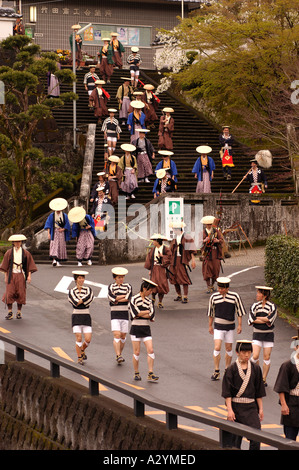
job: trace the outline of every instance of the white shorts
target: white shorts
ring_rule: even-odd
[[[231,343],[232,345],[234,338],[234,330],[220,330],[214,329],[214,340],[221,340],[225,342],[226,343]]]
[[[131,335],[131,340],[133,341],[142,342],[140,341],[145,342],[153,339],[152,338],[151,336],[143,337],[136,337],[135,335]]]
[[[139,76],[140,72],[140,70],[135,70],[131,69],[130,72],[131,76]]]
[[[262,348],[273,348],[274,344],[273,342],[265,341],[253,340],[252,342],[253,344],[258,346]]]
[[[129,326],[129,322],[128,320],[120,319],[112,319],[111,322],[111,331],[119,331],[123,333],[128,333]]]
[[[91,326],[81,325],[77,325],[73,326],[73,333],[90,333],[92,332],[92,328]]]
[[[117,140],[117,137],[111,136],[110,137],[108,133],[107,136],[107,141],[110,140],[108,141],[115,142],[116,144]]]

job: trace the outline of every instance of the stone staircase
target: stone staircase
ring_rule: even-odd
[[[231,193],[247,172],[250,166],[249,161],[255,153],[237,141],[234,147],[234,165],[231,182],[223,179],[221,162],[219,155],[219,136],[220,130],[216,128],[193,109],[185,104],[170,92],[164,92],[158,96],[161,100],[157,115],[160,117],[164,107],[172,107],[175,111],[173,116],[175,120],[175,130],[173,139],[174,145],[174,153],[173,158],[178,170],[178,192],[183,193],[194,193],[196,189],[196,181],[191,171],[195,162],[199,155],[195,150],[198,145],[208,145],[212,147],[213,151],[211,155],[215,162],[216,168],[212,188],[212,193]],[[272,167],[266,171],[269,185],[269,193],[294,194],[294,184],[290,175],[279,177],[284,171],[283,167],[289,166],[288,156],[274,155]],[[88,106],[88,96],[83,84],[84,74],[89,70],[85,67],[77,73],[77,81],[76,90],[79,96],[77,103],[77,127],[92,123],[96,123],[96,119]],[[97,125],[92,186],[97,180],[96,173],[103,169],[104,163],[104,140],[101,125]],[[129,76],[128,70],[120,70],[116,69],[112,77],[111,83],[104,86],[111,96],[107,107],[119,108],[115,97],[118,87],[122,83],[121,76]],[[73,103],[68,103],[61,109],[55,110],[54,115],[58,127],[66,126],[72,129],[73,115]],[[152,199],[152,191],[155,177],[151,176],[151,183],[141,183],[133,203],[146,204]],[[154,71],[141,71],[140,80],[145,83],[153,83],[156,87],[159,82],[159,75]],[[161,158],[158,154],[158,122],[156,128],[150,132],[148,137],[154,145],[156,152],[156,158],[154,162],[154,168]],[[120,144],[130,142],[130,136],[126,126],[123,126],[121,135],[115,154],[121,156]],[[48,253],[48,246],[43,246],[34,255],[38,262],[49,262]],[[68,242],[69,263],[75,263],[75,240]],[[236,192],[248,193],[248,185],[244,181],[239,187]],[[127,208],[133,201],[127,200]],[[68,91],[62,86],[61,91]],[[122,219],[120,214],[118,219]]]

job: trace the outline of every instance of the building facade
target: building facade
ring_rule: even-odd
[[[126,63],[126,58],[130,51],[132,46],[138,46],[143,62],[141,66],[145,69],[154,69],[153,60],[155,52],[154,41],[158,30],[162,28],[167,30],[172,28],[180,22],[179,17],[186,8],[186,12],[190,4],[184,0],[141,0],[137,1],[117,0],[105,0],[101,1],[91,0],[53,1],[37,1],[23,0],[21,4],[23,19],[27,34],[32,35],[36,43],[40,45],[42,50],[53,51],[60,49],[70,49],[69,38],[72,32],[71,26],[78,23],[83,27],[91,22],[92,26],[82,33],[83,41],[82,52],[97,58],[97,53],[102,44],[101,38],[109,36],[111,32],[119,32],[119,39],[125,47],[124,63]]]

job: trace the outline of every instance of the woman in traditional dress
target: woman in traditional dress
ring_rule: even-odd
[[[121,77],[122,81],[123,79],[123,84],[119,86],[116,96],[117,99],[119,104],[119,118],[121,122],[121,126],[126,124],[129,113],[130,102],[131,102],[133,95],[133,89],[131,85],[130,84],[130,79],[126,77]]]
[[[107,105],[108,99],[110,99],[110,95],[101,87],[106,83],[102,80],[96,80],[95,84],[96,86],[95,90],[93,90],[89,97],[89,100],[90,106],[94,108],[94,114],[98,119],[98,124],[102,123],[102,118],[108,116],[108,112]]]
[[[112,32],[111,35],[111,43],[113,54],[113,56],[114,66],[120,68],[118,69],[123,69],[123,64],[122,60],[125,49],[123,45],[118,39],[118,33]]]
[[[120,138],[120,134],[122,131],[119,125],[119,121],[115,118],[115,114],[117,110],[113,108],[109,108],[108,110],[109,114],[109,117],[104,120],[101,131],[104,132],[104,139],[106,140],[108,147],[108,155],[111,156],[114,152],[116,148],[117,142]]]
[[[221,262],[223,258],[222,248],[223,244],[223,237],[221,233],[215,224],[216,220],[214,216],[206,216],[201,219],[201,223],[205,225],[203,232],[203,245],[201,249],[202,269],[203,278],[206,283],[207,287],[207,293],[210,294],[215,291],[214,284],[219,276],[221,266]]]
[[[103,81],[107,83],[111,83],[111,78],[113,74],[113,52],[112,47],[110,43],[110,39],[108,38],[104,38],[102,39],[104,43],[100,50],[98,54],[100,62],[99,70]]]
[[[148,368],[148,375],[147,377],[148,381],[155,382],[160,378],[154,374],[153,369],[154,361],[155,357],[151,332],[150,322],[154,321],[155,313],[154,306],[151,298],[152,290],[158,285],[149,279],[142,278],[142,283],[140,288],[140,292],[131,298],[130,305],[131,326],[130,331],[131,338],[133,349],[133,354],[134,380],[140,381],[141,379],[139,368],[140,346],[143,341],[146,348]]]
[[[147,129],[140,129],[138,128],[135,130],[139,137],[131,143],[136,147],[136,151],[138,170],[138,182],[143,182],[150,183],[149,176],[153,175],[152,161],[155,157],[155,150],[150,140],[145,136],[151,131]]]
[[[169,292],[168,274],[167,269],[170,264],[171,258],[171,251],[167,246],[163,244],[164,241],[168,241],[166,237],[160,234],[153,234],[150,238],[153,242],[154,247],[148,252],[145,263],[144,267],[149,270],[149,276],[152,281],[158,285],[152,291],[152,296],[154,303],[157,293],[158,295],[158,308],[163,308],[163,304],[162,304],[164,296]]]
[[[133,87],[137,88],[138,84],[140,71],[139,68],[142,61],[139,53],[139,48],[135,46],[134,45],[131,49],[131,54],[128,56],[127,61],[130,67],[131,83],[132,87]]]
[[[95,227],[94,220],[91,216],[87,214],[84,208],[78,206],[71,209],[68,214],[69,220],[72,224],[72,238],[75,238],[77,240],[76,251],[76,255],[78,266],[82,266],[82,261],[87,261],[88,266],[92,264],[92,256],[94,249],[94,239],[96,235],[95,231]]]
[[[67,260],[67,251],[66,242],[70,240],[71,230],[69,220],[67,214],[62,211],[66,208],[68,204],[66,200],[62,198],[55,198],[50,202],[49,207],[53,211],[48,217],[45,224],[44,229],[48,231],[48,239],[50,240],[50,244],[49,255],[53,266],[61,266],[60,262]]]
[[[110,218],[113,217],[114,210],[110,199],[106,193],[106,187],[103,183],[98,185],[97,190],[97,195],[94,200],[92,205],[91,212],[92,217],[95,223],[95,230],[97,238],[100,238],[100,232],[105,232],[108,230],[108,226]]]
[[[121,169],[118,165],[120,159],[116,156],[113,155],[109,157],[109,166],[107,174],[108,174],[109,190],[109,195],[113,206],[116,206],[118,202],[119,193],[119,189],[120,189],[123,176],[123,173]]]
[[[274,323],[277,317],[277,308],[275,304],[270,301],[270,295],[273,288],[266,286],[256,286],[257,291],[256,294],[256,302],[251,306],[249,314],[248,323],[249,325],[253,326],[253,356],[251,360],[255,363],[259,363],[259,357],[262,347],[263,349],[263,368],[262,366],[264,384],[267,386],[266,378],[269,372],[271,359],[271,355],[274,344]]]
[[[123,173],[123,180],[121,184],[121,189],[125,194],[127,199],[131,198],[134,199],[135,197],[134,192],[136,192],[138,188],[137,175],[137,161],[135,155],[131,153],[136,150],[136,146],[129,144],[122,144],[120,148],[126,152],[120,159],[118,165],[121,169]]]
[[[163,113],[160,119],[158,135],[159,137],[158,142],[158,146],[160,150],[173,150],[173,143],[172,139],[174,130],[174,120],[171,114],[174,112],[173,108],[166,107],[162,111]]]
[[[78,34],[77,33],[81,28],[81,27],[78,23],[77,25],[73,25],[72,28],[74,30],[75,38],[75,51],[73,51],[73,34],[70,35],[69,39],[72,56],[72,61],[75,60],[77,70],[80,70],[80,67],[82,59],[82,41],[83,43],[82,37]]]
[[[190,269],[189,265],[190,261],[192,269],[195,269],[196,265],[195,259],[196,249],[193,239],[189,235],[184,233],[185,222],[174,222],[172,226],[175,236],[172,241],[170,246],[171,254],[171,262],[169,270],[170,272],[170,276],[169,281],[175,288],[177,296],[174,300],[184,303],[188,303],[188,291],[189,287],[192,283],[188,271]],[[181,291],[181,286],[183,286],[183,298]]]
[[[145,106],[143,102],[135,100],[131,102],[132,109],[133,107],[133,112],[129,114],[127,122],[128,126],[128,129],[131,135],[130,139],[130,143],[131,143],[139,137],[139,135],[136,129],[144,129],[146,128],[145,123],[145,115],[142,110]]]
[[[211,182],[214,176],[215,165],[214,160],[207,155],[212,151],[212,148],[208,146],[200,146],[195,149],[201,155],[196,161],[192,170],[193,173],[195,173],[194,177],[198,180],[196,189],[196,193],[211,193]]]
[[[26,282],[31,283],[31,274],[37,271],[37,268],[30,252],[22,246],[26,239],[26,237],[22,234],[16,234],[9,237],[8,241],[12,242],[12,248],[7,251],[0,266],[0,271],[5,273],[5,280],[6,290],[2,300],[8,308],[8,313],[5,317],[5,319],[9,320],[13,319],[13,314],[12,309],[14,301],[17,303],[17,312],[16,319],[22,319],[22,306],[26,304]]]
[[[156,180],[154,184],[153,190],[154,198],[156,198],[163,194],[170,192],[174,192],[176,187],[174,180],[170,178],[165,169],[161,169],[156,171]]]
[[[252,194],[259,194],[263,193],[268,186],[267,182],[267,178],[263,170],[264,169],[259,168],[258,166],[258,162],[255,158],[251,160],[251,169],[248,174],[247,173],[246,179],[250,184],[249,193]],[[253,200],[252,199],[251,204],[259,204],[261,200]]]
[[[158,107],[158,103],[157,99],[153,94],[152,90],[154,90],[154,86],[150,84],[146,84],[143,88],[145,89],[142,99],[145,105],[144,111],[145,113],[146,119],[145,121],[147,126],[151,128],[155,128],[155,123],[158,119],[156,112],[157,112]]]
[[[76,286],[69,291],[68,298],[69,301],[73,307],[72,320],[72,328],[76,338],[76,344],[77,360],[78,364],[83,365],[87,357],[85,352],[91,341],[92,335],[92,321],[89,308],[94,298],[93,290],[88,286],[84,286],[85,278],[89,273],[85,271],[72,271],[76,285]],[[82,340],[84,335],[84,341]]]
[[[231,168],[234,167],[233,160],[232,146],[234,141],[233,137],[230,133],[230,126],[222,126],[223,132],[219,137],[219,141],[221,145],[220,156],[222,163],[223,173],[224,179],[229,180],[231,179]]]

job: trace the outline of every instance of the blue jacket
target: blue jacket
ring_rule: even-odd
[[[55,212],[52,212],[48,217],[45,224],[44,229],[50,229],[51,240],[55,239],[54,238],[55,226]],[[62,213],[63,215],[63,228],[65,228],[64,235],[65,233],[65,240],[69,242],[70,238],[71,229],[68,217],[66,213]]]
[[[196,161],[192,170],[193,173],[196,173],[198,181],[202,181],[203,177],[203,174],[201,161],[201,157],[199,157]],[[210,177],[210,181],[212,181],[212,173],[215,169],[215,165],[214,160],[210,157],[208,157],[208,162],[207,169],[209,172]]]
[[[72,238],[78,238],[81,230],[80,223],[73,223],[72,228]],[[94,237],[96,237],[95,229],[95,225],[94,220],[90,215],[86,214],[85,217],[86,220],[89,226],[90,224],[91,228],[92,229],[90,229]]]
[[[135,132],[134,118],[134,114],[133,112],[128,115],[127,124],[131,126],[130,133],[132,136]],[[146,128],[145,123],[145,115],[142,111],[141,113],[139,122],[142,128]]]
[[[172,176],[176,177],[174,179],[175,182],[177,182],[177,176],[178,174],[176,165],[174,161],[172,160],[170,160],[170,170],[166,171],[169,172]],[[155,171],[156,171],[163,168],[163,161],[160,161],[157,165]]]

